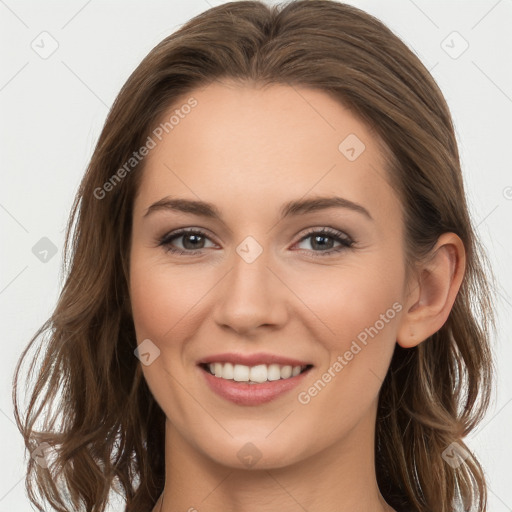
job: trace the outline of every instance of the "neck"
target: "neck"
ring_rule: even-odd
[[[240,469],[221,465],[194,447],[167,421],[166,426],[166,481],[163,496],[156,504],[152,512],[174,512],[181,511],[198,512],[207,508],[209,512],[225,512],[230,511],[259,512],[263,507],[288,512],[306,509],[310,512],[325,512],[329,511],[344,512],[394,512],[381,495],[377,485],[374,463],[374,417],[366,418],[342,440],[323,452],[314,454],[286,467],[263,469]]]

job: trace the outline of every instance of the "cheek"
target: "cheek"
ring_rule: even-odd
[[[372,332],[372,337],[386,338],[393,337],[393,330],[396,320],[397,312],[393,305],[400,298],[401,282],[399,268],[392,268],[362,258],[360,263],[343,267],[328,267],[324,270],[309,275],[305,272],[300,280],[296,280],[294,290],[311,312],[310,328],[315,330],[316,338],[327,344],[330,352],[342,353],[349,348],[352,340],[359,339],[362,343]],[[374,325],[379,333],[375,334]]]
[[[155,261],[154,254],[145,254],[134,250],[130,270],[130,294],[133,317],[138,343],[149,338],[160,350],[159,356],[149,365],[142,365],[142,370],[148,386],[153,396],[167,416],[176,419],[187,417],[186,407],[188,403],[181,395],[181,387],[176,385],[176,379],[180,382],[185,382],[186,378],[182,364],[181,354],[185,340],[194,322],[193,306],[201,295],[199,290],[185,278],[186,273],[178,269],[172,270],[160,261]]]
[[[180,331],[184,335],[183,331],[194,317],[194,307],[200,299],[208,290],[208,282],[186,268],[179,266],[173,269],[161,262],[134,258],[130,273],[130,293],[134,322],[138,334],[149,337],[150,334],[162,343]]]
[[[348,429],[351,421],[369,407],[377,397],[380,387],[388,369],[395,345],[399,314],[403,307],[400,303],[401,275],[400,260],[395,260],[394,266],[390,267],[388,258],[381,258],[382,254],[377,258],[360,258],[360,263],[344,267],[331,267],[325,273],[302,279],[297,293],[317,316],[309,315],[313,319],[309,325],[315,339],[322,344],[328,355],[328,360],[323,362],[312,390],[304,389],[303,402],[311,401],[312,408],[339,428],[341,421]],[[340,408],[331,406],[338,403]]]
[[[323,303],[318,302],[311,308],[322,313],[322,319],[335,334],[328,333],[325,328],[317,330],[316,339],[322,343],[328,354],[328,360],[319,367],[314,378],[298,391],[297,399],[303,412],[306,424],[310,428],[320,420],[325,427],[325,436],[333,441],[338,438],[341,432],[350,432],[356,424],[376,406],[380,388],[387,372],[395,346],[397,321],[401,306],[393,297],[389,290],[381,290],[378,294],[374,289],[374,284],[366,283],[361,279],[358,287],[343,288],[324,294]]]

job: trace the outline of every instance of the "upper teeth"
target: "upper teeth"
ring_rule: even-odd
[[[209,364],[209,369],[211,373],[217,377],[243,382],[247,382],[262,383],[266,381],[273,381],[281,379],[286,379],[299,374],[306,366],[297,366],[273,364],[267,365],[263,364],[251,367],[239,364],[223,363],[217,362]]]

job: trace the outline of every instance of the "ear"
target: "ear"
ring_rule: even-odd
[[[404,348],[410,348],[419,344],[440,329],[447,320],[460,287],[465,271],[465,249],[462,241],[455,233],[445,233],[440,236],[427,261],[419,267],[418,271],[409,284],[409,291],[405,303],[404,312],[397,335],[397,343]]]

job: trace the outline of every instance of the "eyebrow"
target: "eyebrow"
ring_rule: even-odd
[[[309,213],[330,208],[342,208],[351,210],[362,214],[371,220],[374,220],[368,210],[359,204],[344,198],[336,196],[331,196],[327,197],[317,197],[295,200],[285,203],[280,210],[281,219],[291,216]],[[175,211],[192,214],[222,221],[222,215],[216,206],[210,203],[202,201],[179,198],[174,198],[167,196],[149,206],[143,216],[143,218],[157,211]]]

